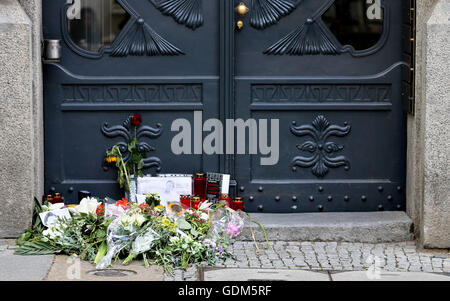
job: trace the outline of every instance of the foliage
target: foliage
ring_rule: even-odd
[[[160,197],[157,194],[153,193],[146,196],[145,203],[152,209],[160,205],[161,201]]]
[[[145,203],[138,205],[123,199],[112,205],[99,204],[96,209],[96,200],[90,199],[82,202],[85,206],[81,204],[69,210],[71,214],[71,219],[58,219],[56,223],[47,229],[41,223],[37,222],[35,228],[27,231],[19,238],[16,253],[22,255],[58,254],[77,255],[82,259],[96,263],[97,267],[104,268],[109,266],[112,260],[122,259],[125,265],[135,259],[143,259],[145,266],[152,264],[163,266],[169,274],[176,267],[186,268],[190,264],[199,265],[203,264],[212,265],[233,256],[225,250],[234,242],[235,234],[230,232],[228,228],[232,225],[239,223],[239,231],[243,224],[242,219],[237,212],[230,209],[219,208],[215,211],[208,208],[207,212],[200,209],[196,210],[171,211],[170,206],[164,207],[156,204],[157,196],[150,196],[151,205]],[[38,217],[43,208],[36,201],[35,215],[34,219],[38,221]],[[109,214],[112,212],[109,206],[120,209],[120,213]],[[94,208],[88,207],[94,204]]]
[[[121,188],[123,188],[128,192],[130,192],[130,166],[125,161],[124,163],[123,157],[118,146],[116,144],[111,150],[106,152],[107,160],[107,161],[114,162],[116,167],[118,168],[118,176],[117,180]]]
[[[127,147],[130,156],[125,159],[118,146],[116,145],[110,150],[107,151],[105,161],[108,163],[114,163],[118,170],[118,180],[120,187],[125,189],[128,192],[130,192],[130,179],[133,174],[136,177],[142,177],[143,175],[142,169],[143,169],[145,164],[144,160],[146,156],[145,152],[139,150],[139,141],[137,138],[137,129],[141,124],[142,120],[140,114],[135,114],[129,117],[129,121],[134,127],[134,136],[129,139]]]
[[[94,261],[99,248],[106,240],[106,230],[111,221],[89,214],[73,215],[71,219],[59,219],[53,228],[62,234],[57,239],[53,239],[46,235],[42,230],[44,226],[41,224],[36,228],[32,230],[26,230],[19,238],[17,242],[18,247],[15,252],[17,255],[34,255],[57,254],[78,254],[80,258],[85,260]],[[42,209],[38,202],[35,207],[35,213]]]

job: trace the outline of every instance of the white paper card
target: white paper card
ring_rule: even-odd
[[[223,194],[229,194],[230,176],[229,174],[224,174],[222,175],[221,192]]]
[[[141,205],[143,203],[145,203],[146,197],[148,196],[141,194],[136,194],[136,199],[138,204]]]
[[[69,210],[66,208],[62,208],[64,209],[58,209],[50,211],[43,212],[39,214],[41,220],[44,226],[49,227],[53,226],[59,218],[61,218],[70,219],[71,217]]]
[[[160,197],[161,201],[161,205],[166,205],[173,202],[179,202],[180,198],[180,195],[192,195],[192,177],[188,176],[166,176],[164,177],[141,177],[137,179],[137,193],[142,195],[154,193]]]

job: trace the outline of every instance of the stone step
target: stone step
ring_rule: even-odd
[[[353,212],[333,213],[296,213],[292,214],[256,213],[251,213],[250,215],[254,221],[260,222],[264,227],[270,241],[325,241],[348,242],[380,243],[409,241],[414,239],[413,228],[413,222],[405,212]],[[257,241],[265,241],[263,232],[257,224],[248,221],[245,226],[240,236],[239,240],[246,241],[253,240],[251,228]]]

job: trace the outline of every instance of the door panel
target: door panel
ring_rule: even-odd
[[[115,12],[101,6],[111,2],[104,0],[71,2],[60,1],[44,1],[44,38],[49,39],[60,39],[62,43],[62,57],[60,62],[44,62],[45,88],[45,173],[46,191],[55,190],[61,192],[67,200],[77,199],[76,191],[83,189],[91,190],[94,195],[107,195],[114,198],[122,197],[116,180],[117,174],[116,170],[105,165],[104,158],[106,150],[117,144],[127,142],[126,129],[123,124],[130,115],[137,112],[142,114],[143,125],[149,127],[148,134],[139,139],[155,149],[149,151],[145,173],[193,173],[199,170],[219,171],[219,156],[187,155],[174,155],[171,150],[172,137],[177,133],[171,131],[172,121],[178,118],[185,118],[193,124],[194,111],[202,111],[205,118],[217,117],[219,113],[219,24],[217,20],[219,13],[218,1],[205,1],[201,13],[209,17],[194,30],[177,22],[169,15],[164,15],[151,0],[120,0],[116,2],[130,14],[128,22],[113,42],[97,51],[87,51],[74,42],[67,27],[67,10],[78,4],[83,8],[89,8],[95,12],[96,5],[103,8],[99,11],[104,15]],[[155,33],[162,39],[181,50],[183,54],[165,54],[162,40],[157,40],[158,51],[152,52],[150,46],[142,42],[143,36],[148,43],[150,37],[155,38]],[[86,12],[81,11],[80,15],[86,16]]]
[[[236,70],[235,87],[236,91],[235,108],[235,118],[279,119],[280,129],[280,158],[278,164],[271,166],[261,166],[259,155],[237,155],[235,161],[235,172],[240,191],[247,201],[246,206],[249,211],[276,212],[355,211],[395,210],[404,208],[405,134],[405,114],[403,109],[401,84],[402,76],[402,1],[381,1],[381,19],[370,30],[379,32],[378,41],[367,49],[357,49],[340,43],[322,20],[324,15],[335,18],[328,22],[339,24],[353,35],[347,38],[359,46],[357,30],[347,30],[351,26],[356,27],[357,22],[348,22],[357,7],[361,9],[359,16],[361,20],[367,17],[373,7],[365,1],[349,0],[305,0],[297,1],[295,9],[264,29],[251,26],[252,11],[257,1],[245,1],[251,12],[245,16],[236,18],[244,21],[244,26],[235,36]],[[354,9],[344,14],[345,8]]]
[[[104,165],[105,150],[127,141],[128,129],[123,124],[131,113],[140,112],[147,131],[140,139],[149,145],[146,173],[193,173],[199,170],[230,173],[236,181],[237,193],[245,198],[247,211],[282,212],[404,210],[406,117],[402,102],[402,77],[406,65],[402,60],[402,0],[243,0],[250,9],[246,16],[240,16],[233,10],[242,0],[190,0],[192,5],[177,9],[167,0],[60,0],[43,2],[44,38],[62,40],[62,57],[60,62],[44,62],[45,140],[45,189],[62,192],[66,199],[76,199],[76,190],[89,189],[96,195],[122,196],[116,181],[116,171]],[[170,144],[176,132],[171,132],[171,123],[178,118],[185,118],[193,125],[194,111],[202,111],[203,119],[279,119],[279,162],[272,166],[260,166],[261,155],[173,155]],[[81,39],[76,33],[77,13],[91,22],[84,22]],[[245,26],[239,30],[232,25],[240,19]],[[113,22],[115,17],[123,22]]]

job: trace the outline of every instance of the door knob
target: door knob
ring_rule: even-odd
[[[244,2],[241,2],[235,9],[236,13],[240,15],[241,17],[245,15],[249,12],[249,8],[246,6]]]

